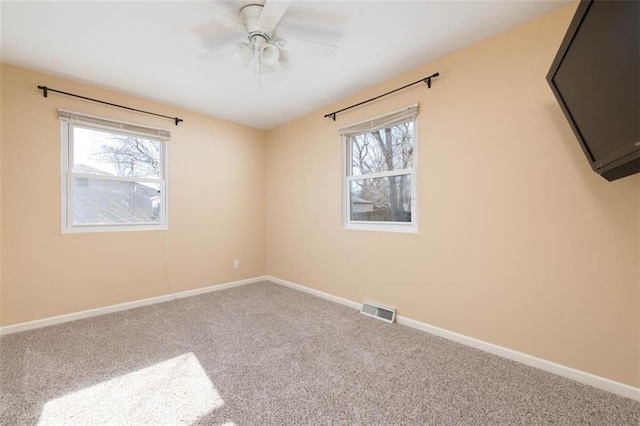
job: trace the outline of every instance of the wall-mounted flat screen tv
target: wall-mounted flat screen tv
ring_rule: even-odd
[[[577,10],[548,74],[547,79],[589,162],[594,171],[611,181],[640,172],[640,0],[581,0]]]

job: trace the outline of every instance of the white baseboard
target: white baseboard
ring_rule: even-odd
[[[530,355],[454,332],[427,324],[402,316],[397,316],[397,323],[410,327],[496,355],[518,362],[588,385],[640,402],[640,388],[635,387],[618,382]],[[323,298],[359,310],[362,304],[317,290],[267,275],[266,279],[275,283]]]
[[[625,397],[635,400],[640,401],[640,388],[631,386],[523,353],[454,332],[417,321],[401,316],[397,316],[397,323],[410,327],[490,353],[540,369],[585,384]],[[32,321],[8,326],[0,327],[0,335],[4,335],[48,326],[91,317],[122,311],[144,306],[226,289],[267,280],[272,282],[359,310],[362,304],[285,280],[270,276],[261,276],[253,278],[226,283],[130,302]]]
[[[398,323],[435,335],[496,355],[518,362],[585,384],[625,397],[635,400],[640,401],[640,388],[634,387],[560,364],[487,342],[464,335],[416,321],[399,315],[397,318]]]
[[[81,319],[93,317],[116,312],[132,309],[139,307],[170,301],[175,298],[172,294],[160,296],[114,305],[66,314],[17,324],[0,327],[0,335],[4,335],[40,328]]]
[[[218,291],[226,289],[240,286],[254,283],[270,279],[266,275],[257,277],[215,285],[203,288],[174,293],[175,298],[182,298],[189,297],[206,293]]]
[[[0,335],[5,335],[58,324],[102,315],[154,304],[170,301],[178,298],[182,298],[217,291],[261,281],[269,279],[265,276],[220,284],[202,288],[175,293],[119,304],[61,315],[22,323],[0,327]]]
[[[265,279],[272,282],[294,289],[341,304],[356,309],[360,309],[361,304],[336,296],[317,290],[298,284],[271,276],[267,276]]]

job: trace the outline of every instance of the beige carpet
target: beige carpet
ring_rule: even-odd
[[[355,310],[277,285],[264,282],[156,305],[5,336],[0,339],[1,375],[0,423],[4,425],[40,424],[45,425],[145,424],[280,425],[327,424],[498,425],[640,425],[640,403],[620,397],[406,327],[382,322],[362,315]]]

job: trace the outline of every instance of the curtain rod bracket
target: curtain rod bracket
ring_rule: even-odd
[[[428,77],[427,77],[423,80],[427,85],[427,86],[430,90],[431,86],[431,79],[434,77],[438,77],[439,75],[439,73],[437,72],[432,75]]]
[[[185,121],[177,117],[172,117],[164,115],[142,110],[129,107],[112,103],[91,98],[70,93],[49,88],[45,86],[38,85],[37,88],[43,91],[43,95],[46,99],[48,96],[48,92],[50,91],[73,97],[74,97],[90,101],[128,110],[146,114],[169,119],[173,120],[176,126],[181,122]]]
[[[336,116],[337,114],[356,107],[373,101],[406,88],[422,82],[426,83],[428,88],[431,88],[431,79],[439,76],[438,71],[436,73],[401,87],[369,99],[350,106],[330,113],[324,115],[325,118],[332,118],[333,121],[336,121]]]

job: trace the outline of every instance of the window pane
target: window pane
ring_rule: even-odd
[[[160,207],[161,203],[160,184],[155,184],[99,179],[76,178],[73,179],[74,189],[74,225],[93,224],[131,224],[149,222],[160,223]]]
[[[355,180],[351,181],[350,186],[351,220],[356,221],[407,222],[411,222],[411,174],[399,175],[379,178]]]
[[[394,125],[387,128],[365,133],[351,137],[351,167],[352,175],[368,174],[387,171],[407,169],[413,167],[414,133],[414,123],[412,121]]]
[[[106,175],[126,177],[151,178],[162,178],[160,167],[160,142],[139,137],[125,135],[74,126],[73,131],[74,142],[73,147],[73,172],[78,173]]]

